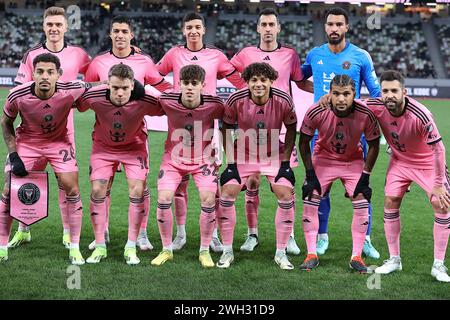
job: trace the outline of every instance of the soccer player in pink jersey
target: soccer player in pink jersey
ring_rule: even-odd
[[[73,104],[86,90],[86,84],[79,82],[57,82],[62,72],[58,57],[49,53],[37,55],[33,60],[33,81],[21,85],[11,90],[4,107],[4,114],[1,121],[3,132],[3,136],[7,146],[9,154],[5,172],[11,171],[15,176],[24,176],[28,174],[27,170],[44,170],[48,162],[57,174],[61,185],[64,190],[67,203],[68,220],[70,232],[70,245],[69,258],[72,264],[81,265],[85,263],[79,249],[79,243],[82,219],[82,206],[78,183],[78,168],[73,144],[67,126],[68,117]],[[0,205],[0,260],[8,259],[7,245],[12,223],[12,218],[9,213],[9,175],[5,174],[5,184]],[[14,121],[20,112],[21,122],[18,128],[14,131]]]
[[[174,86],[175,90],[180,90],[180,84],[178,83],[181,67],[191,64],[199,65],[206,71],[205,82],[202,92],[211,95],[216,95],[217,80],[225,78],[233,84],[236,88],[240,89],[246,86],[239,73],[229,61],[223,52],[215,47],[204,44],[203,39],[206,31],[204,18],[200,14],[192,12],[185,15],[183,19],[183,27],[182,32],[186,39],[186,43],[175,46],[169,50],[157,64],[157,68],[162,75],[166,75],[173,71]],[[175,194],[174,201],[177,230],[177,234],[173,242],[173,250],[180,250],[186,243],[186,233],[185,229],[188,198],[187,189],[189,182],[189,176],[185,176],[182,180]],[[217,228],[215,228],[211,248],[216,252],[222,252],[222,247],[217,232]]]
[[[380,129],[375,116],[361,100],[355,100],[355,82],[347,75],[336,75],[331,82],[330,86],[331,100],[331,109],[324,109],[317,103],[309,108],[303,120],[299,145],[299,149],[306,171],[305,183],[302,188],[303,210],[302,221],[308,253],[306,258],[299,268],[303,270],[310,270],[316,268],[319,264],[319,259],[317,253],[316,241],[319,228],[319,205],[321,197],[329,191],[334,181],[340,179],[350,197],[354,212],[352,226],[353,247],[349,267],[361,273],[367,273],[367,268],[361,256],[368,224],[368,209],[371,198],[372,191],[369,185],[369,178],[379,152]],[[365,134],[369,149],[365,163],[364,161],[360,141],[361,133]],[[314,148],[314,156],[311,157],[310,142],[317,128],[328,128],[328,130],[321,130]]]
[[[278,35],[281,31],[281,25],[278,18],[278,14],[273,8],[266,8],[260,12],[258,18],[257,31],[261,37],[258,46],[249,46],[239,50],[230,61],[240,73],[249,65],[255,62],[265,62],[272,66],[278,73],[278,77],[274,82],[272,86],[292,96],[291,83],[293,80],[299,88],[309,92],[313,92],[311,83],[307,80],[303,80],[299,55],[294,47],[280,43],[277,39]],[[246,240],[240,248],[241,251],[253,251],[259,242],[258,225],[259,191],[260,179],[259,174],[247,178],[245,198],[245,204],[248,232]],[[287,248],[287,253],[292,254],[300,254],[300,250],[295,241],[293,229]],[[294,167],[298,166],[298,160],[295,151],[291,157],[291,166]],[[284,138],[284,134],[285,129],[283,126],[282,133],[282,141]]]
[[[402,270],[402,264],[400,256],[400,207],[405,193],[410,183],[415,182],[425,191],[434,211],[434,261],[430,274],[439,281],[450,282],[450,278],[445,267],[444,262],[450,231],[450,178],[446,169],[445,148],[435,122],[431,113],[427,108],[412,98],[407,96],[403,76],[397,71],[386,71],[380,76],[382,99],[371,99],[367,101],[367,105],[377,117],[384,135],[392,149],[392,154],[387,172],[385,187],[384,216],[384,226],[390,257],[382,266],[375,269],[375,273],[384,274]]]
[[[55,55],[60,59],[62,74],[59,81],[73,81],[77,79],[78,74],[84,74],[90,62],[90,56],[80,47],[69,44],[64,40],[64,36],[68,29],[67,19],[64,8],[58,7],[49,7],[44,13],[43,29],[46,37],[46,41],[38,44],[26,52],[22,60],[15,80],[16,84],[22,84],[33,80],[33,59],[40,54],[45,53],[50,53]],[[63,244],[68,250],[70,244],[69,219],[67,209],[66,194],[61,184],[59,184],[59,204],[63,227]],[[23,243],[31,241],[31,233],[29,227],[19,222],[18,230],[8,245],[11,248],[17,247]],[[73,147],[75,149],[75,141],[73,115],[73,111],[71,109],[67,123],[68,134]]]
[[[215,226],[215,199],[217,191],[217,178],[218,168],[216,164],[213,149],[211,145],[215,120],[223,118],[224,106],[219,97],[200,93],[205,85],[205,69],[197,65],[186,65],[180,69],[178,86],[181,90],[170,93],[165,93],[159,97],[159,105],[163,112],[167,115],[169,128],[158,179],[158,197],[157,220],[163,246],[163,250],[150,264],[158,266],[173,258],[173,252],[172,237],[173,221],[171,205],[176,191],[184,176],[192,175],[199,192],[201,207],[199,220],[201,241],[199,253],[199,261],[204,268],[215,267],[209,252],[209,247],[212,239]]]
[[[291,270],[295,267],[289,261],[285,251],[292,231],[295,214],[292,190],[295,184],[295,177],[290,165],[290,158],[295,141],[297,120],[292,99],[288,94],[271,86],[279,74],[268,63],[253,63],[246,68],[242,74],[249,88],[240,90],[231,95],[227,101],[223,121],[224,140],[228,165],[220,177],[221,191],[219,209],[217,215],[224,247],[222,256],[216,265],[220,268],[228,268],[234,260],[234,256],[232,248],[236,218],[235,200],[249,176],[256,174],[265,175],[270,183],[278,202],[275,220],[276,232],[276,251],[274,260],[283,270]],[[287,129],[284,147],[284,153],[280,155],[279,136],[283,123]],[[237,123],[237,149],[231,137],[232,129]]]
[[[127,264],[132,265],[138,264],[140,261],[136,253],[136,243],[142,221],[147,213],[144,203],[144,195],[148,170],[148,163],[147,132],[144,120],[145,115],[162,115],[158,112],[157,99],[146,92],[141,97],[137,96],[136,87],[139,83],[134,84],[134,73],[130,66],[120,63],[110,68],[108,79],[108,85],[102,85],[85,93],[77,102],[78,109],[82,112],[91,109],[95,112],[96,120],[94,127],[92,152],[90,159],[90,178],[92,188],[90,202],[91,219],[95,235],[95,249],[92,254],[87,260],[88,263],[98,263],[107,256],[105,236],[107,207],[106,198],[109,182],[119,163],[123,163],[128,185],[130,203],[128,213],[128,241],[125,246],[124,255]]]
[[[166,81],[159,73],[151,57],[144,53],[140,53],[136,52],[134,47],[131,46],[131,41],[134,37],[133,28],[129,18],[122,16],[116,16],[111,20],[110,27],[110,37],[112,41],[112,46],[110,50],[99,54],[92,61],[86,73],[86,81],[107,81],[110,68],[114,65],[119,63],[123,63],[129,66],[134,70],[134,78],[145,85],[149,84],[161,92],[171,89],[172,85]],[[138,240],[138,244],[141,250],[152,250],[153,247],[148,238],[147,234],[148,214],[145,216],[140,229]],[[106,227],[105,229],[107,242],[109,242],[109,224],[110,192],[114,176],[114,174],[111,178],[106,197],[107,214],[106,219]],[[150,203],[150,193],[146,187],[144,194],[144,201],[146,213],[149,211]],[[88,246],[92,251],[95,247],[95,240]]]

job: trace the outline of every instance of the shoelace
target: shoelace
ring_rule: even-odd
[[[438,264],[437,263],[436,268],[441,272],[447,273],[448,269],[444,264]]]

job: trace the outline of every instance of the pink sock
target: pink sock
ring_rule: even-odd
[[[178,225],[185,225],[186,223],[187,212],[188,196],[187,190],[189,182],[189,175],[182,177],[182,180],[175,193],[174,200],[175,213],[176,223]]]
[[[136,242],[141,224],[145,213],[144,198],[129,197],[130,202],[129,206],[128,217],[129,218],[128,225],[128,240],[131,241]]]
[[[258,218],[259,198],[259,190],[257,189],[251,190],[253,189],[247,189],[245,193],[245,208],[248,228],[257,228],[258,222]]]
[[[236,212],[234,202],[234,200],[230,199],[226,199],[221,197],[218,211],[219,215],[217,217],[223,245],[228,246],[232,246],[233,242],[234,234],[234,230],[236,222]]]
[[[70,228],[69,218],[67,210],[67,205],[66,196],[65,192],[62,187],[59,186],[59,195],[58,193],[59,199],[59,205],[63,227],[65,230],[69,230]]]
[[[433,234],[434,234],[434,259],[444,260],[448,243],[449,236],[450,232],[450,212],[443,214],[435,212],[435,218]]]
[[[140,230],[147,230],[148,221],[149,217],[150,199],[150,193],[148,189],[149,188],[145,188],[143,196],[144,200],[144,210],[145,212],[141,223]]]
[[[83,211],[81,199],[80,194],[72,196],[66,196],[67,206],[68,218],[69,216],[70,236],[71,244],[79,244],[81,231]]]
[[[111,190],[107,190],[105,201],[106,206],[105,225],[105,230],[109,230],[109,225],[110,211],[110,207],[111,201],[110,194]]]
[[[368,218],[369,202],[366,199],[362,200],[352,201],[354,211],[352,223],[352,235],[353,243],[352,256],[361,256],[362,251],[364,243],[366,236],[368,225]]]
[[[206,207],[202,206],[201,209],[201,213],[199,219],[201,239],[201,248],[208,248],[211,241],[212,240],[213,232],[215,225],[215,207]]]
[[[9,195],[6,195],[2,194],[1,196],[0,207],[0,246],[7,246],[9,239],[12,224],[13,220],[11,216],[10,215],[10,200]]]
[[[277,250],[285,250],[289,239],[292,232],[294,220],[295,219],[294,204],[292,200],[288,201],[280,201],[279,199],[275,218],[276,234]]]
[[[105,244],[105,230],[106,222],[105,224],[106,216],[106,197],[104,198],[96,199],[91,196],[90,201],[90,206],[91,220],[93,227],[95,236],[95,240],[97,244]]]
[[[163,247],[167,248],[171,247],[172,241],[173,216],[172,215],[171,203],[162,203],[158,202],[157,211],[157,216],[158,226],[163,246]]]
[[[312,198],[310,201],[306,199],[303,200],[303,207],[302,220],[305,240],[306,242],[308,253],[316,253],[317,251],[316,246],[317,236],[319,228],[319,220],[318,213],[320,201],[319,199]]]
[[[400,233],[401,229],[400,214],[399,209],[390,209],[384,208],[384,226],[385,234],[388,245],[390,256],[400,256]]]

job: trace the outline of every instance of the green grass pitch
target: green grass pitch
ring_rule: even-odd
[[[155,248],[152,252],[138,252],[142,264],[132,267],[126,265],[122,255],[127,236],[128,196],[124,173],[116,174],[112,195],[110,231],[112,242],[108,249],[108,258],[99,265],[81,265],[81,289],[70,290],[67,286],[68,251],[61,244],[62,228],[57,198],[57,188],[53,173],[50,174],[50,216],[32,227],[32,243],[9,251],[9,261],[0,265],[0,299],[195,299],[280,299],[284,300],[329,299],[450,299],[450,291],[448,285],[436,281],[429,275],[433,258],[433,212],[424,193],[417,185],[413,185],[411,192],[407,194],[401,210],[402,224],[402,254],[404,271],[380,278],[378,289],[369,289],[367,282],[370,276],[352,273],[348,266],[351,250],[351,230],[352,208],[350,201],[344,197],[344,189],[340,183],[335,183],[332,192],[332,211],[329,225],[330,245],[326,255],[322,257],[320,267],[315,272],[300,272],[298,266],[304,260],[306,247],[301,226],[302,203],[297,201],[295,232],[297,241],[303,251],[300,255],[290,257],[296,268],[290,272],[281,271],[273,261],[275,246],[274,218],[276,207],[276,202],[265,181],[262,186],[259,221],[260,245],[253,253],[240,253],[239,248],[245,238],[246,228],[242,193],[237,202],[237,223],[235,235],[235,262],[229,270],[212,269],[203,270],[198,261],[199,231],[198,221],[199,209],[198,195],[192,182],[189,187],[189,205],[187,225],[188,243],[181,252],[175,252],[174,260],[160,267],[150,266],[150,260],[156,256],[162,247],[156,223],[156,179],[166,133],[150,132],[149,137],[151,171],[148,182],[152,198],[149,225],[149,237]],[[88,209],[90,188],[88,177],[88,164],[91,147],[91,132],[94,121],[93,112],[75,115],[77,154],[80,171],[79,179],[84,209],[83,227],[80,246],[85,259],[90,253],[87,247],[93,237]],[[367,265],[379,265],[389,256],[383,228],[383,189],[388,157],[383,147],[372,176],[374,214],[372,232],[372,241],[381,254],[380,260],[366,259]],[[434,115],[447,147],[447,159],[450,151],[450,127],[445,119],[450,119],[450,106],[448,101],[424,101]],[[297,185],[297,195],[301,194],[301,182],[304,176],[304,170],[301,166],[296,169]],[[6,148],[3,141],[0,145],[0,159],[6,159]],[[0,100],[2,106],[8,90],[0,89]],[[220,254],[213,254],[213,258],[216,262]],[[14,222],[13,233],[18,228]],[[371,278],[373,285],[378,280]]]

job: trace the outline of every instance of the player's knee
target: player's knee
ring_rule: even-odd
[[[211,207],[215,206],[216,202],[215,199],[215,195],[200,195],[201,203],[202,206],[207,207]]]
[[[158,202],[161,203],[168,203],[172,202],[172,196],[168,194],[164,193],[159,193],[158,196]]]
[[[64,186],[64,189],[67,196],[74,196],[79,194],[79,190],[78,185],[73,185],[67,186],[68,185]]]
[[[221,198],[225,198],[227,199],[234,200],[236,199],[240,189],[240,187],[236,187],[239,189],[234,188],[234,186],[223,186],[222,189],[221,194]]]
[[[132,197],[140,198],[143,197],[144,191],[144,186],[139,184],[137,184],[130,187],[129,188],[129,195]]]
[[[260,177],[258,176],[251,176],[247,181],[246,185],[248,189],[253,189],[251,190],[257,189],[259,188],[260,182]]]
[[[401,197],[385,197],[385,208],[392,209],[396,209],[400,207],[402,199]]]
[[[444,214],[448,213],[449,209],[445,209],[441,208],[439,201],[436,199],[434,199],[430,201],[432,206],[435,213]]]
[[[103,188],[99,186],[93,186],[91,192],[91,197],[93,197],[95,199],[100,199],[105,197],[106,195],[106,188]]]

